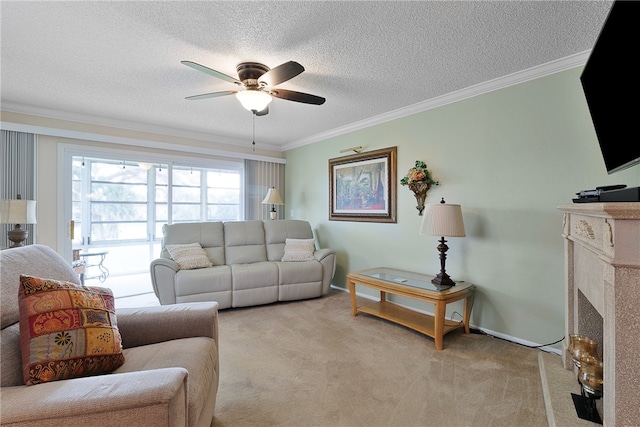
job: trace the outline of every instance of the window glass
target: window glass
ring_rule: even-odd
[[[91,179],[94,183],[96,181],[126,183],[146,183],[147,179],[147,173],[144,169],[131,165],[127,165],[121,162],[107,161],[97,161],[95,160],[91,162]]]
[[[198,169],[174,167],[173,170],[173,186],[185,186],[200,187],[201,183],[201,174]]]
[[[156,183],[155,188],[155,199],[156,203],[167,203],[168,201],[168,188],[167,184],[163,185]]]
[[[241,187],[241,176],[239,170],[212,169],[189,167],[176,167],[173,170],[172,195],[172,222],[223,221],[237,220],[241,219],[240,213]]]
[[[173,218],[173,222],[194,222],[201,221],[201,204],[188,204],[184,203],[178,204],[174,203],[172,208]]]
[[[240,217],[239,206],[237,205],[209,205],[207,211],[207,221],[233,221]]]
[[[136,223],[118,222],[109,223],[99,222],[92,222],[91,231],[92,241],[94,244],[99,242],[114,241],[146,240],[147,235],[147,227],[146,222],[140,222]]]
[[[200,202],[200,198],[201,190],[199,187],[191,187],[177,186],[173,185],[173,193],[172,195],[174,203],[187,202]]]
[[[106,202],[93,202],[91,205],[92,212],[91,217],[91,222],[120,222],[141,221],[146,222],[147,216],[147,205],[139,203],[128,203],[118,202],[114,203]]]
[[[82,244],[82,201],[83,193],[82,189],[83,179],[83,158],[74,158],[72,161],[72,219],[74,222],[73,237],[72,241],[74,245]]]

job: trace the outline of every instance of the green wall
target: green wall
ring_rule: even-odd
[[[564,336],[564,276],[562,228],[562,215],[557,209],[557,205],[570,203],[575,192],[607,184],[640,185],[640,165],[612,175],[606,173],[579,81],[580,67],[448,105],[287,151],[285,209],[287,218],[309,219],[315,230],[320,246],[334,248],[338,254],[338,265],[333,285],[345,288],[347,272],[377,266],[386,266],[433,274],[439,271],[437,237],[418,235],[420,221],[412,192],[397,183],[397,224],[328,221],[328,159],[344,156],[338,151],[361,144],[366,151],[397,145],[398,182],[416,160],[424,160],[441,185],[429,190],[426,203],[437,203],[443,196],[447,202],[462,205],[467,237],[448,239],[447,272],[456,280],[464,280],[477,284],[476,299],[472,314],[472,325],[523,341],[544,344],[558,340]],[[400,303],[432,312],[433,306],[399,298]],[[462,304],[450,304],[447,314],[458,320]],[[358,287],[358,292],[369,293],[366,289]]]

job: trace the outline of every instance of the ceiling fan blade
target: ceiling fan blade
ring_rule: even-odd
[[[268,92],[273,96],[279,98],[288,100],[298,102],[316,105],[322,105],[326,100],[325,98],[318,96],[310,94],[294,91],[282,89],[273,89]]]
[[[202,65],[196,63],[191,61],[181,61],[181,63],[189,67],[226,81],[239,85],[242,85],[242,82],[235,78],[230,76]]]
[[[268,114],[269,112],[269,107],[267,106],[262,110],[255,113],[256,116],[263,116]]]
[[[300,74],[305,70],[302,65],[294,61],[289,61],[278,66],[270,70],[264,74],[259,78],[259,82],[264,82],[268,86],[275,86],[286,81],[291,79],[296,76]]]
[[[219,91],[221,92],[216,92],[197,95],[189,96],[184,99],[188,100],[196,100],[210,98],[218,97],[223,96],[235,94],[238,91]]]

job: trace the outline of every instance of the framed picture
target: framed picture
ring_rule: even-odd
[[[329,220],[357,221],[396,223],[396,162],[397,146],[368,152],[357,154],[329,160],[329,199],[330,209]]]

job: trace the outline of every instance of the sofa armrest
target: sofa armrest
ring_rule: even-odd
[[[92,425],[111,426],[139,425],[141,420],[145,420],[145,425],[162,426],[187,426],[187,370],[183,368],[167,368],[154,370],[96,376],[49,382],[30,386],[2,387],[2,426],[43,426],[63,425],[67,427]]]
[[[176,299],[174,281],[176,273],[179,271],[179,267],[177,263],[171,259],[159,258],[152,261],[150,265],[150,272],[153,289],[161,304],[176,304]]]
[[[334,249],[319,249],[314,252],[314,258],[321,263],[323,267],[322,290],[322,294],[325,295],[328,293],[330,285],[335,273],[336,265],[336,253]]]
[[[314,253],[314,257],[317,261],[322,262],[324,259],[333,255],[335,258],[335,250],[331,249],[316,249]]]
[[[194,302],[152,307],[116,309],[118,328],[122,337],[123,347],[128,348],[177,339],[195,337],[211,337],[218,345],[218,302]]]

